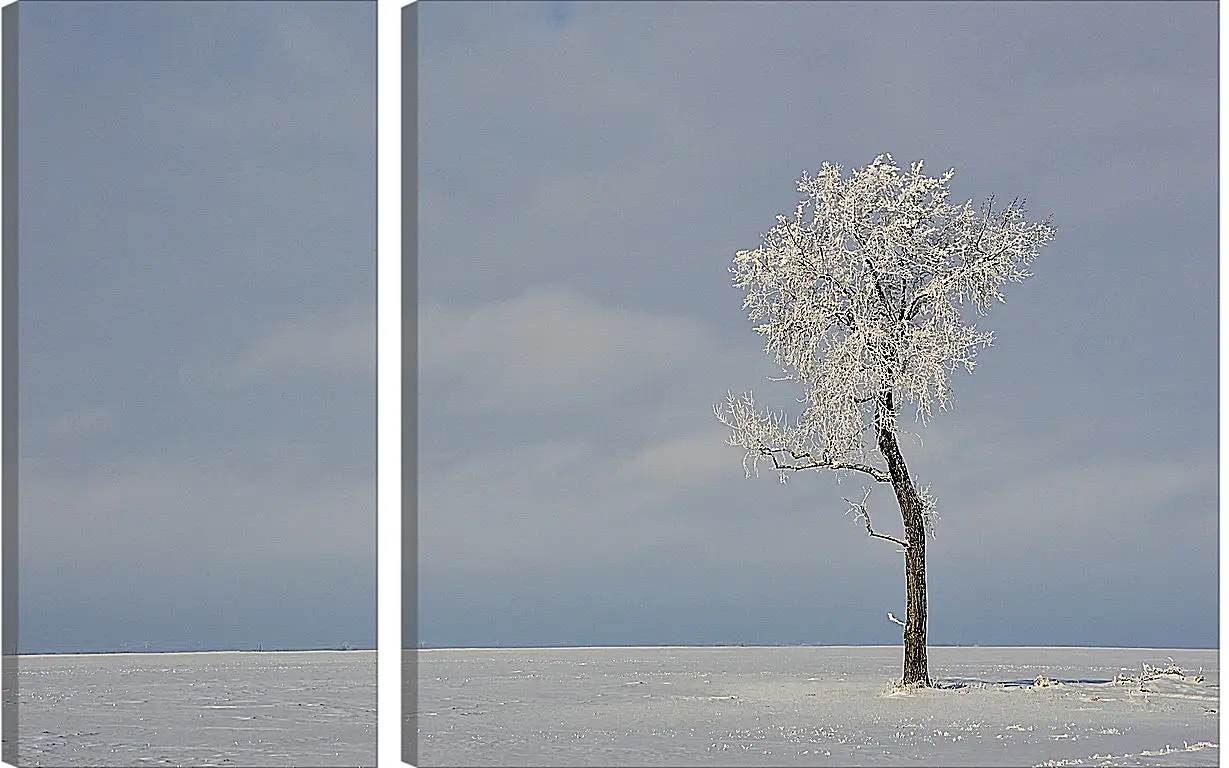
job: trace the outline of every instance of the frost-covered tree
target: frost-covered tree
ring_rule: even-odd
[[[950,376],[959,367],[972,372],[978,347],[990,345],[993,337],[966,320],[969,308],[984,316],[994,301],[1002,301],[1002,285],[1029,277],[1028,266],[1056,232],[1051,220],[1028,222],[1022,199],[996,210],[991,197],[976,211],[971,201],[958,205],[947,202],[953,169],[938,177],[924,176],[922,160],[903,172],[887,153],[845,177],[839,165],[825,163],[815,175],[803,174],[796,189],[805,196],[790,216],[780,215],[757,249],[737,251],[733,261],[734,286],[747,291],[744,306],[787,380],[803,386],[803,412],[792,421],[783,413],[759,409],[751,393],[732,395],[713,410],[730,431],[730,444],[744,448],[747,475],[757,474],[760,463],[770,464],[783,483],[791,472],[815,469],[857,474],[892,486],[903,524],[903,539],[873,529],[866,497],[846,503],[871,535],[899,544],[905,556],[906,594],[903,684],[930,685],[926,653],[926,535],[932,535],[936,508],[928,490],[912,479],[900,446],[899,410],[907,401],[923,424],[951,403]]]

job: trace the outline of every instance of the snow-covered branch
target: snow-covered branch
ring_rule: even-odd
[[[761,448],[760,453],[770,457],[774,463],[774,469],[781,470],[825,469],[858,471],[868,474],[880,482],[890,482],[890,476],[886,471],[869,465],[844,461],[825,461],[818,459],[809,452],[798,452],[791,449],[775,448]],[[789,453],[792,458],[800,461],[805,459],[808,463],[798,464],[782,463],[777,456],[782,453]]]
[[[783,483],[789,472],[813,469],[825,469],[862,472],[881,482],[891,482],[887,471],[860,459],[862,455],[838,456],[833,451],[806,447],[808,436],[796,426],[791,428],[783,412],[757,411],[753,395],[747,393],[740,395],[729,394],[725,403],[714,407],[715,417],[732,430],[727,442],[746,449],[744,464],[748,476],[757,475],[759,461],[770,461]]]

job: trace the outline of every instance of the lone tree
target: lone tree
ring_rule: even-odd
[[[873,530],[867,503],[870,487],[861,501],[846,501],[870,535],[899,544],[905,556],[907,613],[904,628],[903,684],[929,686],[926,641],[926,537],[936,518],[933,497],[912,479],[900,447],[898,413],[904,400],[914,404],[918,421],[929,421],[935,404],[944,410],[951,402],[949,375],[959,367],[972,371],[978,346],[989,346],[994,337],[964,320],[966,304],[984,316],[1006,282],[1029,277],[1028,266],[1056,232],[1051,220],[1028,222],[1020,198],[998,211],[991,196],[976,212],[971,201],[959,206],[946,202],[954,169],[936,178],[923,175],[920,160],[903,172],[886,153],[845,178],[839,165],[825,163],[814,176],[803,173],[796,190],[806,195],[790,216],[780,215],[757,249],[737,251],[733,261],[734,286],[747,291],[744,306],[783,373],[782,379],[803,385],[805,410],[792,423],[783,413],[758,410],[752,394],[731,395],[713,411],[731,431],[729,443],[744,448],[747,475],[758,474],[759,463],[769,461],[783,483],[791,472],[814,469],[859,473],[892,486],[903,522],[903,539]]]

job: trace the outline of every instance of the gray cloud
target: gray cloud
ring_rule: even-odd
[[[375,317],[370,304],[360,304],[355,307],[334,313],[314,315],[281,322],[240,352],[229,372],[233,380],[242,381],[277,375],[299,375],[315,373],[333,373],[358,379],[375,377]]]
[[[22,519],[21,538],[40,556],[73,562],[118,565],[142,558],[188,574],[206,563],[230,568],[257,563],[262,570],[289,566],[319,558],[336,558],[362,562],[370,557],[370,534],[358,523],[374,503],[374,483],[369,475],[335,472],[290,447],[270,445],[264,461],[239,463],[216,460],[151,459],[107,462],[82,475],[49,461],[26,460],[22,493],[28,508],[44,512]]]
[[[489,410],[540,407],[549,402],[551,409],[588,407],[608,401],[615,393],[654,380],[663,370],[691,364],[717,345],[711,333],[694,319],[649,311],[606,306],[573,289],[547,285],[513,298],[468,309],[457,309],[426,300],[420,310],[421,341],[419,351],[424,377],[444,379],[439,385],[459,407]]]

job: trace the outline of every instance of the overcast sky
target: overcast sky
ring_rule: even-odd
[[[375,631],[375,3],[112,3],[38,2],[20,7],[20,502],[19,533],[20,642],[22,651],[373,646]]]
[[[954,166],[953,200],[1026,197],[1035,218],[1053,213],[1059,230],[1026,283],[1007,286],[1007,300],[979,324],[998,335],[973,374],[955,378],[956,405],[903,444],[913,475],[935,493],[941,518],[929,551],[929,640],[936,644],[1217,646],[1217,7],[1215,3],[420,3],[419,16],[419,643],[430,646],[667,643],[899,643],[900,631],[884,614],[904,614],[903,558],[847,516],[842,496],[861,497],[860,479],[803,473],[782,487],[770,473],[750,480],[710,409],[729,391],[755,390],[760,402],[793,409],[798,390],[764,381],[774,372],[730,282],[729,261],[797,203],[795,180],[826,161],[861,167],[885,151],[904,164],[923,157],[934,175]],[[870,496],[877,527],[900,530],[894,501],[881,487]]]

